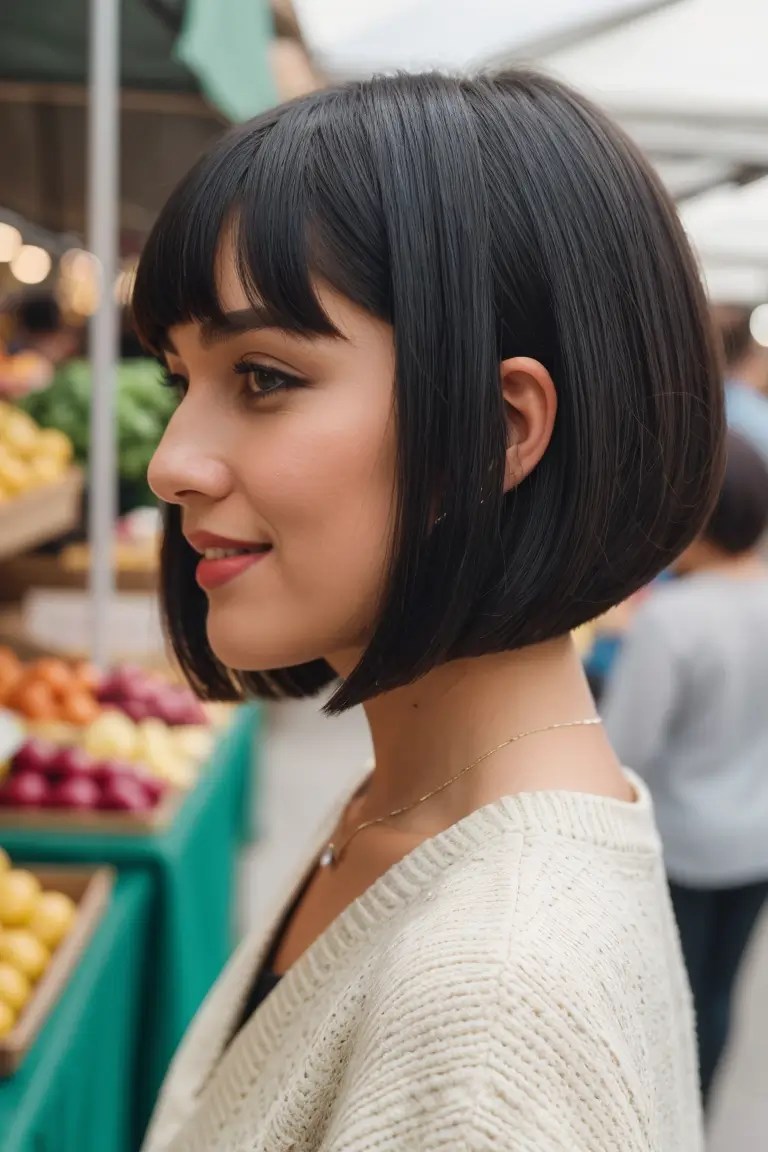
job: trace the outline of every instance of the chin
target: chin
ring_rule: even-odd
[[[289,636],[284,633],[276,634],[274,625],[261,631],[252,627],[247,631],[243,629],[241,620],[239,629],[223,621],[217,622],[214,615],[209,615],[207,626],[208,639],[212,650],[217,659],[229,669],[247,672],[263,672],[300,665],[323,657],[321,646],[312,646],[295,636]]]

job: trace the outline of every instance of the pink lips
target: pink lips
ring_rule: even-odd
[[[251,548],[255,550],[218,558],[208,558],[201,556],[195,572],[197,584],[207,592],[223,586],[236,578],[249,568],[265,558],[272,549],[269,545],[229,539],[204,532],[190,534],[187,538],[192,547],[201,552],[210,549],[244,549]]]

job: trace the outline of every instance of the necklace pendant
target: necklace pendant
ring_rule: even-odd
[[[320,857],[319,862],[320,867],[326,868],[334,864],[336,857],[335,848],[333,843],[329,843],[325,848]]]

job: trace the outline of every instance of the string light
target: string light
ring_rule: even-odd
[[[91,253],[83,249],[69,249],[62,257],[60,264],[60,273],[58,289],[59,300],[65,309],[81,317],[87,317],[93,314],[98,306],[101,284],[101,267],[97,258]]]
[[[43,282],[49,274],[52,266],[51,256],[45,249],[32,245],[23,245],[19,251],[13,256],[10,263],[11,271],[18,281],[24,284],[31,285]]]
[[[764,347],[768,347],[768,303],[763,303],[755,308],[750,317],[750,329],[753,339],[759,344]]]

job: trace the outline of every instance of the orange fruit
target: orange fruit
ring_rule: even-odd
[[[25,680],[22,684],[14,693],[9,702],[11,706],[32,720],[53,720],[59,716],[59,707],[49,684],[44,681],[34,680],[29,681]]]
[[[71,691],[62,699],[61,708],[61,716],[64,721],[80,726],[84,726],[92,722],[99,714],[101,709],[94,697],[82,690]]]
[[[43,681],[50,686],[54,694],[59,695],[69,690],[72,685],[74,678],[73,672],[69,665],[62,660],[54,658],[43,658],[36,661],[30,668],[30,673],[38,680]]]
[[[93,664],[87,661],[78,661],[73,667],[73,671],[76,681],[85,688],[91,692],[96,692],[102,680],[102,675],[98,668]]]

